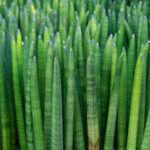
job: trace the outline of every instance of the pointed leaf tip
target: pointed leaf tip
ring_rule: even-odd
[[[20,29],[19,29],[17,31],[20,35]]]
[[[123,51],[120,56],[121,57],[123,57]]]
[[[140,53],[139,55],[140,59],[142,57],[142,53]]]
[[[68,40],[71,40],[70,36],[68,36]]]
[[[110,38],[114,37],[112,36],[114,35],[110,34]]]
[[[34,63],[36,60],[36,56],[34,56],[33,59]]]
[[[122,51],[126,51],[125,48],[126,47],[123,47]]]
[[[56,32],[56,35],[59,35],[59,32]]]
[[[89,55],[92,56],[93,55],[93,51],[92,53],[91,51]]]
[[[12,36],[11,39],[14,40],[15,40],[14,36]]]
[[[115,49],[116,47],[116,45],[113,41],[112,45]]]

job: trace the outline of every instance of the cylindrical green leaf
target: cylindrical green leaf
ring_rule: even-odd
[[[44,150],[44,140],[43,133],[42,120],[41,111],[39,95],[38,83],[37,72],[37,66],[36,57],[34,57],[32,62],[31,73],[31,107],[32,111],[33,125],[34,138],[35,144],[35,150]]]
[[[74,112],[75,95],[74,91],[75,93],[75,88],[74,73],[75,69],[74,71],[73,53],[72,50],[70,50],[68,58],[68,67],[67,84],[67,93],[65,109],[65,149],[68,150],[72,149],[73,147],[73,134]]]
[[[116,70],[114,79],[112,87],[112,89],[110,97],[110,102],[108,110],[108,114],[106,130],[105,137],[104,146],[104,150],[112,150],[113,148],[114,139],[115,133],[115,128],[117,116],[118,100],[119,94],[120,82],[122,70],[123,58],[123,54],[121,54],[120,59],[119,57],[118,64]]]
[[[51,150],[63,150],[63,126],[62,109],[62,105],[61,84],[60,71],[59,64],[56,58],[55,58],[54,62],[54,66],[53,81],[52,92],[53,90],[52,95],[52,122],[51,135],[52,133],[51,138]]]
[[[51,129],[52,113],[52,91],[53,87],[52,89],[53,75],[53,66],[54,54],[51,43],[48,48],[47,60],[46,64],[45,81],[45,94],[44,111],[44,138],[45,150],[49,150],[51,147]]]
[[[94,54],[90,53],[87,62],[87,123],[88,139],[88,149],[99,150],[99,134],[98,117],[97,100],[96,97],[96,86],[95,75],[93,55]]]
[[[137,61],[136,66],[134,78],[133,88],[131,104],[131,109],[130,113],[129,126],[128,132],[127,145],[127,150],[136,150],[137,133],[138,127],[139,111],[140,99],[141,91],[141,87],[142,71],[142,59],[143,59],[141,54],[140,54]]]
[[[23,107],[21,94],[19,77],[19,68],[18,61],[17,50],[16,43],[14,38],[12,38],[11,43],[11,48],[12,64],[12,70],[13,86],[14,94],[15,106],[16,114],[17,126],[19,139],[20,149],[22,150],[26,150],[27,146],[26,148],[26,140],[25,129],[25,125],[23,111]]]

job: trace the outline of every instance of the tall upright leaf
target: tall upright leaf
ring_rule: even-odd
[[[10,124],[9,106],[8,103],[9,102],[6,96],[5,81],[5,77],[3,64],[1,54],[0,56],[0,83],[0,113],[1,123],[2,139],[2,149],[5,150],[11,150],[11,139]]]
[[[93,55],[94,54],[90,53],[87,62],[87,123],[88,139],[88,149],[99,150],[99,134],[98,117],[97,100],[96,97],[96,86],[95,75]]]
[[[146,96],[146,90],[147,74],[147,56],[149,47],[149,43],[145,44],[141,49],[141,54],[143,55],[142,64],[142,73],[141,90],[142,88],[140,98],[139,114],[138,128],[137,143],[137,149],[140,150],[141,148],[141,144],[143,137],[145,125],[145,112]]]
[[[49,150],[51,147],[50,142],[51,144],[51,130],[52,108],[52,91],[53,87],[52,89],[53,73],[53,66],[54,54],[51,43],[48,48],[48,52],[46,65],[46,69],[45,86],[45,94],[44,111],[44,138],[45,150]]]
[[[44,140],[43,133],[42,120],[41,111],[39,95],[38,83],[37,70],[37,66],[36,57],[34,57],[32,62],[31,73],[31,105],[33,121],[33,128],[34,136],[35,146],[35,150],[44,150]]]
[[[75,89],[74,72],[74,63],[72,57],[73,57],[72,50],[70,50],[68,58],[68,68],[67,85],[67,93],[65,109],[66,109],[65,112],[65,140],[64,138],[65,142],[65,149],[68,150],[72,149],[73,147],[73,134],[74,118],[74,110],[75,96],[74,98],[75,92],[74,94]]]
[[[25,91],[25,115],[26,131],[27,147],[28,149],[33,150],[34,148],[34,144],[33,129],[32,111],[31,108],[31,69],[33,54],[34,47],[34,43],[33,41],[30,45],[28,57],[27,62],[27,67],[26,76]],[[27,51],[26,48],[25,51]]]
[[[127,150],[136,150],[137,133],[138,127],[139,111],[140,99],[141,91],[141,87],[142,71],[142,55],[140,54],[137,61],[136,66],[134,78],[133,88],[131,104],[131,109],[130,113],[129,126],[128,132],[127,145]]]
[[[131,103],[132,94],[133,86],[134,74],[135,70],[136,58],[135,43],[135,37],[133,33],[132,38],[130,42],[128,51],[127,56],[127,125],[128,127],[129,118]]]
[[[54,64],[53,82],[52,102],[52,123],[51,127],[52,125],[51,135],[52,133],[51,138],[51,150],[63,150],[63,127],[62,110],[62,103],[61,88],[60,71],[59,64],[57,60],[58,59],[55,59]]]
[[[111,67],[112,53],[111,55],[112,41],[112,36],[111,34],[107,41],[104,51],[102,55],[102,59],[101,72],[100,89],[101,99],[101,107],[99,109],[99,117],[101,126],[100,130],[101,136],[100,136],[102,140],[100,144],[101,144],[103,145],[104,141],[104,137],[106,124],[107,115],[109,100],[109,95],[110,87],[109,89],[110,83]],[[104,117],[101,117],[102,116]]]
[[[11,48],[12,64],[12,69],[13,85],[14,94],[15,106],[16,114],[17,126],[19,139],[20,149],[22,150],[26,150],[27,146],[26,143],[25,126],[23,111],[23,107],[21,94],[19,77],[19,76],[18,59],[16,43],[14,38],[12,38],[11,41]]]
[[[104,146],[104,150],[112,150],[113,148],[114,138],[115,132],[115,128],[117,116],[118,100],[119,94],[120,82],[122,71],[123,58],[123,54],[121,54],[120,59],[119,57],[118,64],[116,70],[114,79],[111,91],[110,100],[109,108],[108,109],[108,114],[106,130]]]
[[[127,98],[126,99],[127,93],[127,67],[126,52],[124,48],[123,51],[123,60],[122,73],[120,83],[120,89],[118,90],[119,92],[118,104],[117,121],[117,149],[120,150],[125,150],[126,148],[126,142],[127,138],[126,131],[127,127],[126,116],[126,108],[127,110],[126,106]]]

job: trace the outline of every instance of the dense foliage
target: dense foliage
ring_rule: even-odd
[[[150,29],[150,0],[145,0],[141,1],[135,0],[0,0],[0,150],[15,150],[16,148],[20,150],[107,150],[113,150],[113,148],[120,150],[150,150],[150,50],[149,45]]]

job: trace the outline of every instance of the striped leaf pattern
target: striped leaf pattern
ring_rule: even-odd
[[[0,0],[0,150],[49,150],[54,149],[77,150],[108,150],[116,149],[119,150],[149,150],[150,94],[150,50],[149,46],[150,30],[150,0],[144,0],[142,1],[136,0],[53,0]]]
[[[87,122],[88,138],[88,149],[91,150],[91,149],[98,150],[99,148],[99,135],[98,118],[97,104],[96,95],[96,82],[94,76],[94,64],[93,55],[94,54],[90,53],[87,62]]]

